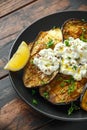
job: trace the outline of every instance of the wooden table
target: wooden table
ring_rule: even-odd
[[[23,101],[20,98],[16,93],[13,88],[10,82],[8,73],[9,72],[2,69],[7,62],[9,51],[12,45],[16,38],[20,33],[23,29],[30,25],[35,21],[47,15],[57,12],[67,10],[87,10],[87,0],[0,0],[0,108],[1,106],[0,113],[0,130],[58,130],[69,130],[79,128],[79,130],[86,130],[87,126],[87,121],[81,122],[66,122],[52,119],[45,116],[39,113],[34,110]]]

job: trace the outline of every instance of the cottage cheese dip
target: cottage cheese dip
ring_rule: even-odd
[[[49,48],[41,50],[35,57],[33,61],[33,62],[44,74],[51,75],[53,72],[58,71],[60,73],[68,75],[72,75],[75,80],[79,81],[83,78],[87,78],[87,42],[81,41],[79,38],[75,39],[71,37],[69,37],[69,39],[64,41],[63,43],[61,42],[57,44],[56,44],[54,49]]]

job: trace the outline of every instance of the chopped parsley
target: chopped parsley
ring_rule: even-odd
[[[59,85],[62,87],[66,86],[65,85],[65,83],[63,82]]]
[[[70,81],[71,83],[76,81],[74,79],[73,76],[70,76]]]
[[[70,78],[70,79],[63,80],[67,83],[74,83],[75,80],[74,79],[71,75]]]
[[[82,18],[83,19],[81,19],[84,23],[86,20]]]
[[[44,92],[43,95],[47,100],[49,97],[49,93],[48,92]]]
[[[54,43],[52,39],[51,38],[47,44],[47,48],[48,48],[52,47]]]
[[[63,80],[67,83],[71,83],[71,80]]]
[[[64,43],[66,46],[70,46],[69,41],[70,40],[65,40]]]
[[[32,102],[34,105],[37,105],[38,103],[36,99],[33,99]]]
[[[53,26],[53,29],[57,28],[55,27],[57,26]]]
[[[77,66],[74,65],[73,68],[75,70],[77,70]]]
[[[33,59],[31,59],[30,62],[30,64],[34,64],[33,61]]]
[[[80,37],[80,41],[81,40],[85,42],[87,42],[87,39],[85,39],[83,33]]]
[[[75,84],[73,83],[72,82],[70,86],[69,84],[68,90],[68,94],[72,94],[70,93],[74,92],[75,88]]]
[[[70,60],[72,58],[70,57],[66,57]]]
[[[41,81],[42,86],[43,85],[47,83],[45,81]]]
[[[70,108],[68,110],[68,115],[71,115],[72,114],[74,110],[79,110],[80,109],[77,105],[72,102]]]
[[[36,92],[33,88],[32,91],[32,95],[35,95]]]

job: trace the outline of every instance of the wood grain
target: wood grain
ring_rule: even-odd
[[[45,126],[37,130],[55,130],[53,129],[58,130],[76,130],[77,129],[82,130],[86,130],[87,126],[87,121],[77,122],[79,121],[76,122],[72,121],[74,122],[66,121],[68,122],[62,121],[62,122],[58,120],[56,120],[54,121],[49,124],[48,124]]]
[[[29,26],[29,25],[42,17],[43,17],[50,14],[66,9],[70,4],[69,0],[61,0],[63,1],[57,0],[39,0],[21,9],[16,11],[11,14],[7,15],[7,16],[0,19],[0,40],[5,38],[11,35],[23,30],[25,27]]]
[[[87,11],[87,3],[85,6],[84,4],[82,5],[77,9],[80,10]]]
[[[15,98],[18,97],[14,89],[13,88],[9,78],[9,76],[7,76],[7,77],[0,80],[0,107],[2,107],[8,102],[9,102]]]
[[[21,100],[19,99],[14,99],[13,101],[7,104],[3,107],[1,108],[0,119],[0,124],[1,130],[32,130],[42,126],[45,125],[50,122],[54,120],[52,119],[51,119],[47,117],[46,117],[39,113],[34,110]]]
[[[0,17],[2,17],[13,12],[14,11],[19,9],[34,2],[37,0],[0,0]]]
[[[1,48],[0,49],[0,79],[1,79],[7,75],[8,73],[8,71],[4,70],[4,67],[8,61],[8,56],[13,42],[11,41],[6,44],[6,45]]]

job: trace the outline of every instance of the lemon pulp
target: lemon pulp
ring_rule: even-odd
[[[12,71],[17,71],[23,68],[26,64],[30,56],[30,51],[27,44],[23,41],[22,42],[18,48],[17,50],[12,57],[8,62],[4,68],[4,69]]]

